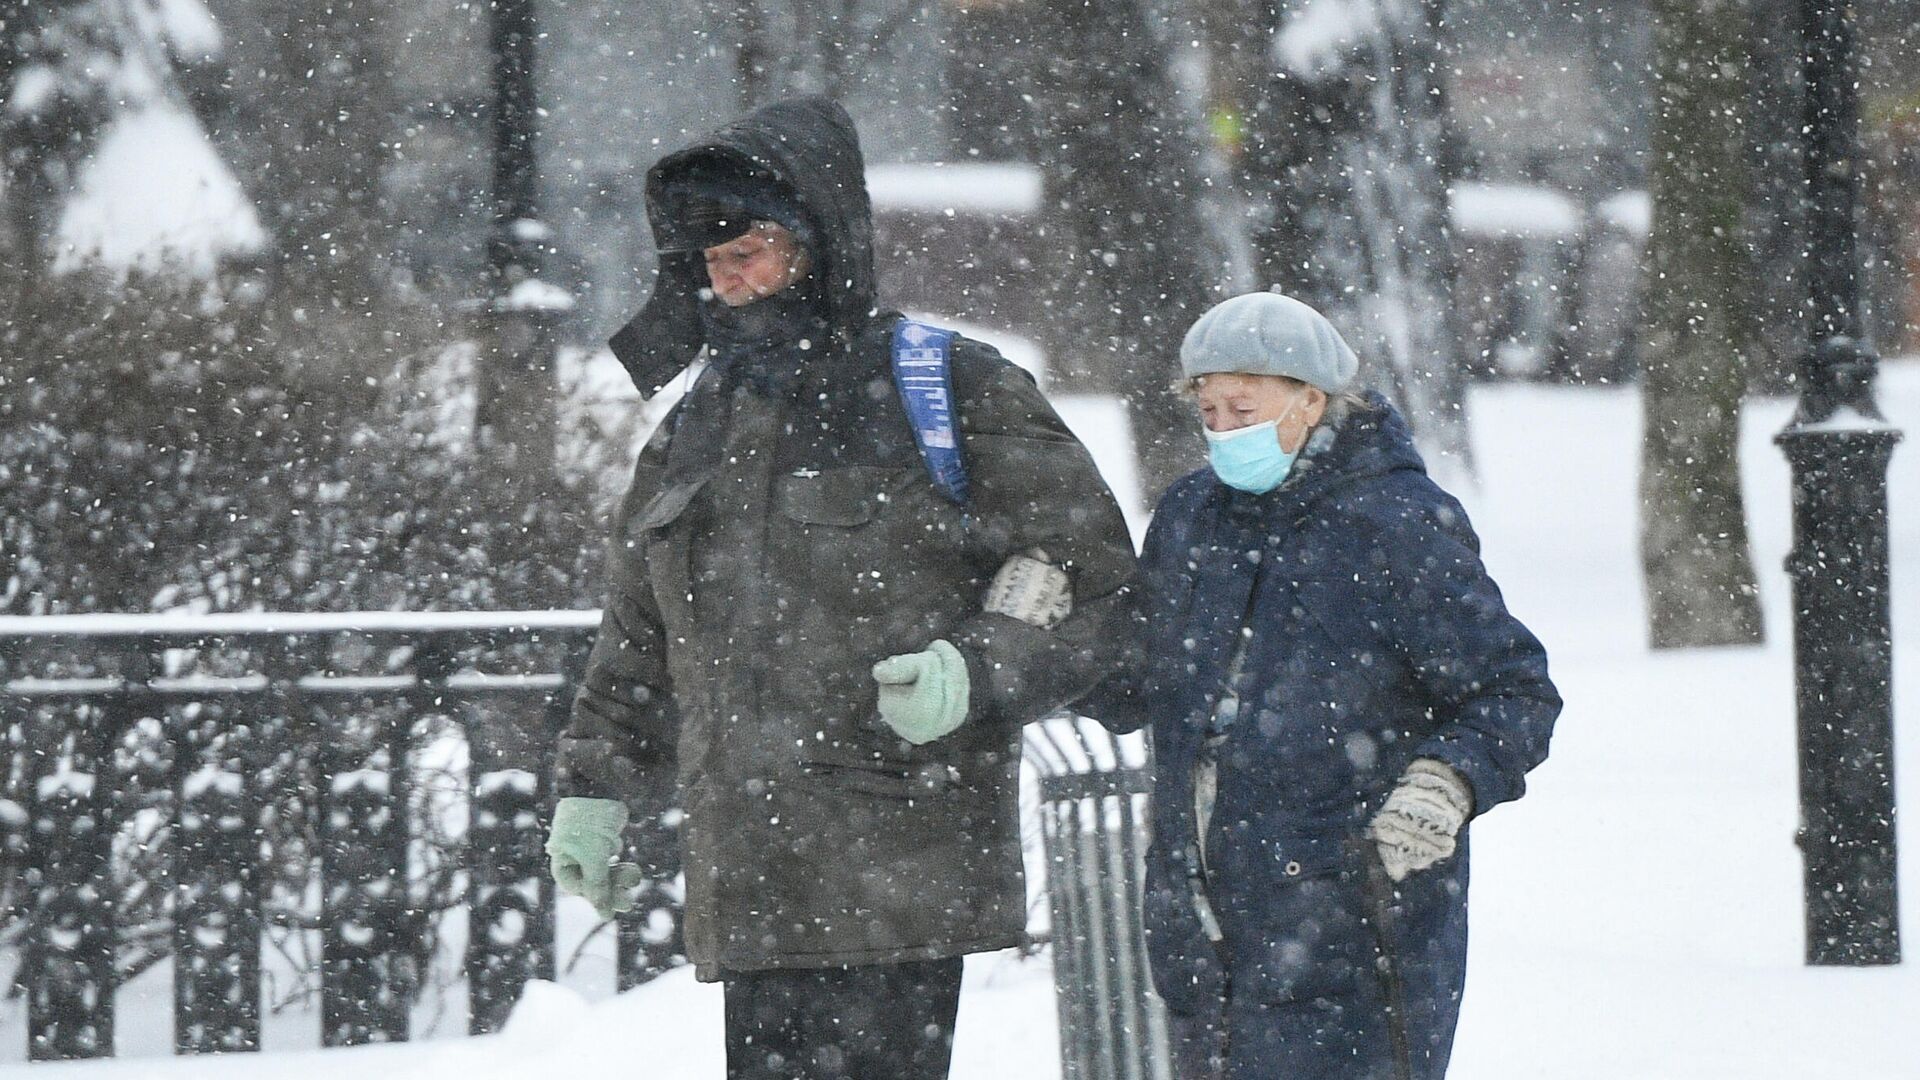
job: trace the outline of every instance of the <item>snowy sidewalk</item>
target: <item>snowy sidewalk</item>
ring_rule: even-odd
[[[1751,405],[1742,438],[1748,505],[1771,638],[1765,647],[1651,656],[1645,648],[1635,544],[1639,411],[1635,392],[1506,386],[1479,391],[1472,405],[1483,483],[1469,498],[1493,570],[1518,614],[1545,639],[1568,704],[1549,760],[1520,804],[1496,810],[1476,826],[1471,970],[1453,1077],[1461,1080],[1912,1080],[1920,1076],[1920,747],[1920,361],[1887,366],[1881,400],[1910,438],[1895,454],[1892,484],[1896,666],[1905,925],[1910,963],[1886,970],[1811,970],[1801,965],[1800,859],[1791,841],[1797,816],[1787,585],[1781,566],[1788,542],[1787,469],[1771,438],[1787,418],[1786,401]],[[347,1072],[359,1080],[525,1080],[529,1075],[711,1080],[721,1075],[719,994],[681,972],[628,995],[589,1003],[570,988],[541,986],[502,1036],[343,1051],[309,1051],[217,1060],[134,1059],[86,1065],[0,1066],[0,1076],[43,1080],[304,1080]],[[1050,978],[1044,963],[989,956],[970,968],[956,1052],[956,1080],[1049,1080],[1058,1075]],[[143,999],[149,1008],[166,1009],[164,989]],[[0,1045],[0,1056],[17,1062],[22,1046]]]

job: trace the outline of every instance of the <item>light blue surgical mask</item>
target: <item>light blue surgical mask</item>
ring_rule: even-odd
[[[1278,425],[1294,410],[1292,404],[1274,420],[1224,432],[1205,431],[1211,467],[1222,482],[1236,489],[1255,494],[1261,494],[1272,490],[1285,480],[1298,457],[1298,452],[1287,452],[1281,446],[1277,432]]]

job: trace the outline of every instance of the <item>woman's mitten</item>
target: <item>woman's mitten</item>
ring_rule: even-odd
[[[1423,758],[1413,762],[1368,826],[1367,835],[1376,842],[1384,866],[1393,881],[1401,881],[1410,873],[1425,869],[1451,856],[1456,849],[1456,836],[1472,812],[1473,798],[1469,784],[1457,771],[1442,762]]]

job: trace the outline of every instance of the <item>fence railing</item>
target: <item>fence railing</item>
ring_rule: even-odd
[[[320,1041],[329,1047],[406,1039],[431,940],[429,921],[450,904],[465,908],[468,1031],[497,1031],[530,980],[556,976],[555,896],[542,849],[555,744],[599,616],[594,611],[0,617],[0,741],[10,763],[0,777],[0,898],[20,955],[15,980],[27,997],[28,1057],[38,1060],[111,1056],[116,988],[132,970],[171,957],[176,1054],[255,1050],[261,1043],[263,942],[275,917],[316,936]],[[1065,1080],[1159,1080],[1165,1076],[1165,1022],[1149,989],[1137,914],[1147,779],[1137,741],[1124,746],[1088,725],[1055,719],[1028,729],[1027,758],[1037,773]],[[639,984],[678,961],[677,850],[668,821],[632,832],[633,859],[657,870],[635,910],[616,922],[618,988]],[[423,807],[427,757],[458,758],[462,795],[451,853],[424,851],[421,833],[447,806]]]
[[[1141,924],[1141,896],[1148,831],[1149,772],[1145,746],[1139,737],[1118,740],[1088,720],[1050,719],[1027,729],[1025,757],[1039,775],[1040,815],[1051,926],[1063,1080],[1168,1080],[1170,1072],[1167,1024],[1163,1006],[1152,990]]]
[[[554,894],[542,851],[553,750],[598,613],[548,612],[22,617],[0,619],[0,727],[12,764],[0,783],[0,865],[10,874],[31,1059],[109,1056],[114,1048],[114,993],[131,952],[126,940],[156,919],[170,923],[151,952],[172,955],[175,1051],[187,1054],[259,1048],[263,914],[268,873],[293,861],[317,883],[306,917],[319,936],[319,1017],[325,1046],[407,1039],[432,904],[415,880],[422,870],[414,785],[423,721],[434,717],[466,753],[465,831],[455,865],[438,867],[466,909],[469,1030],[497,1030],[529,979],[555,976]],[[653,901],[619,923],[619,973],[624,988],[667,966],[671,935],[659,929],[672,882],[651,882]],[[673,866],[669,852],[652,851],[645,865]]]

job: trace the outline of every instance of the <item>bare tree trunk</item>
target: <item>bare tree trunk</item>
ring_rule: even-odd
[[[760,0],[732,0],[727,17],[735,45],[734,60],[734,79],[740,107],[744,112],[768,101],[770,83],[769,66],[771,60],[766,39],[766,21]]]
[[[1744,242],[1746,175],[1741,115],[1747,104],[1747,0],[1655,0],[1657,114],[1651,136],[1652,228],[1642,400],[1645,425],[1641,477],[1641,550],[1652,646],[1659,648],[1758,643],[1764,634],[1740,488],[1737,441],[1748,356],[1755,340],[1751,279],[1757,269]]]
[[[1382,388],[1406,414],[1437,472],[1471,472],[1465,405],[1466,367],[1454,289],[1455,271],[1446,194],[1453,149],[1440,62],[1445,53],[1442,4],[1417,0],[1321,0],[1315,5],[1218,0],[1241,12],[1266,6],[1275,22],[1260,86],[1248,95],[1257,102],[1247,123],[1246,180],[1266,211],[1253,236],[1261,282],[1301,298],[1326,314],[1363,357],[1363,377]],[[1247,69],[1243,42],[1228,70]],[[1341,32],[1325,32],[1335,15]]]
[[[1047,344],[1058,374],[1067,387],[1116,393],[1125,400],[1133,423],[1143,494],[1149,501],[1201,460],[1196,418],[1170,389],[1177,375],[1179,342],[1208,301],[1204,232],[1197,221],[1198,174],[1191,119],[1178,108],[1165,45],[1142,0],[1049,0],[1034,13],[1037,79],[1035,112],[1043,127],[1041,166],[1047,171],[1047,250],[1057,257],[1046,271],[1050,306],[1057,314]]]

